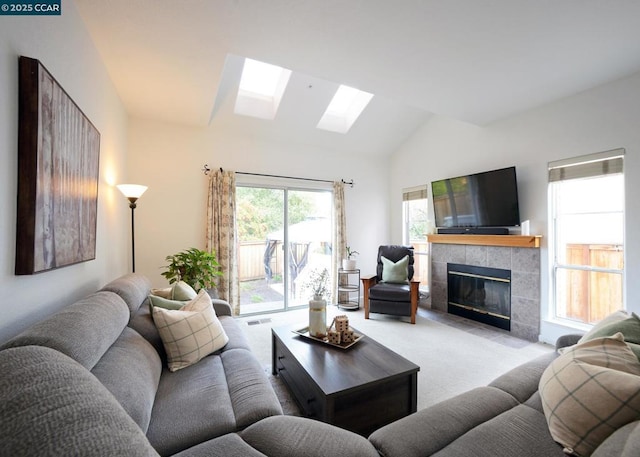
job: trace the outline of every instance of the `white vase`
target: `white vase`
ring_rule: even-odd
[[[342,262],[342,266],[343,270],[355,270],[356,268],[356,262],[355,260],[347,259],[343,259]]]
[[[309,334],[314,337],[319,338],[324,338],[327,336],[326,313],[326,301],[320,296],[315,296],[314,299],[309,301]]]

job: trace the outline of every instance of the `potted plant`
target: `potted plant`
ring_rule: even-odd
[[[359,254],[359,252],[354,250],[352,250],[350,246],[346,246],[346,258],[342,260],[342,266],[343,270],[355,270],[356,268],[356,260],[352,258]]]
[[[175,254],[169,255],[164,259],[169,263],[164,268],[167,270],[161,273],[171,284],[178,281],[183,281],[191,286],[197,292],[204,287],[213,298],[217,298],[216,282],[216,278],[222,275],[219,264],[216,259],[215,252],[210,252],[195,248],[190,248]]]

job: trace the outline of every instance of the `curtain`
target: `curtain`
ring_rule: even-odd
[[[331,303],[338,303],[337,289],[338,271],[340,267],[342,259],[346,256],[346,247],[347,243],[346,232],[346,219],[345,210],[344,187],[344,183],[337,181],[333,183],[333,206],[334,216],[333,214],[334,223],[332,237],[332,285],[331,287],[332,293]]]
[[[240,311],[240,304],[238,270],[237,257],[235,201],[235,172],[229,171],[215,170],[210,174],[209,183],[207,209],[206,242],[206,248],[215,252],[217,259],[220,264],[223,276],[218,279],[218,293],[221,299],[227,300],[231,304],[234,314],[238,315]]]

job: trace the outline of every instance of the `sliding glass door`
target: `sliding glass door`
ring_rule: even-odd
[[[238,250],[240,289],[240,315],[280,311],[309,305],[304,289],[305,282],[312,270],[325,268],[331,272],[332,195],[330,191],[272,187],[242,186],[238,185],[236,196],[236,209],[238,228]]]

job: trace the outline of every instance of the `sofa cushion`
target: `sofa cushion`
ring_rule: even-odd
[[[0,351],[0,447],[2,455],[15,456],[158,456],[140,429],[103,385],[77,362],[57,351],[44,347],[26,346]]]
[[[262,418],[283,413],[280,404],[263,369],[253,354],[243,349],[225,350],[221,355],[207,356],[196,364],[175,372],[164,370],[160,382],[147,435],[152,445],[163,455],[170,455],[207,440],[236,431]]]
[[[129,308],[130,312],[130,317],[134,315],[149,293],[151,284],[148,278],[141,274],[131,273],[120,277],[110,282],[101,289],[104,291],[109,291],[118,294],[125,302]]]
[[[525,405],[519,405],[479,425],[457,439],[435,455],[439,457],[539,457],[566,457],[561,447],[554,441],[549,433],[544,414]]]
[[[113,395],[120,403],[126,411],[145,433],[148,428],[152,409],[162,369],[162,363],[156,351],[145,339],[132,329],[127,327],[120,336],[91,371]]]
[[[252,353],[241,349],[224,351],[221,355],[236,423],[237,429],[241,429],[265,417],[283,414],[280,403],[263,368]]]
[[[224,329],[229,339],[228,343],[221,349],[215,352],[216,354],[234,349],[244,349],[251,352],[251,349],[246,336],[242,328],[234,318],[229,316],[217,316]]]
[[[468,432],[483,423],[518,405],[515,398],[502,390],[492,387],[480,387],[464,393],[398,420],[373,432],[369,438],[381,455],[388,457],[428,456],[436,453]]]
[[[551,436],[570,451],[582,455],[589,455],[615,430],[640,417],[640,363],[628,346],[624,342],[623,335],[619,333],[612,337],[598,338],[581,343],[569,349],[548,366],[540,380],[540,393]]]
[[[173,455],[173,457],[266,457],[265,455],[252,447],[247,443],[236,433],[232,433],[210,440],[204,442]],[[288,455],[292,455],[290,452]]]
[[[219,356],[207,356],[196,364],[172,373],[164,367],[159,384],[147,434],[150,443],[162,455],[170,455],[212,438],[236,431],[235,417],[222,361]]]
[[[409,284],[405,282],[404,284],[378,283],[373,286],[369,289],[369,298],[372,300],[376,300],[398,302],[410,302],[410,288]]]
[[[140,307],[129,322],[128,326],[136,331],[148,341],[155,349],[164,363],[166,362],[166,353],[159,333],[152,318],[150,307],[147,302]]]
[[[172,371],[176,371],[195,363],[207,355],[222,348],[229,340],[214,312],[210,297],[203,289],[194,299],[186,304],[180,310],[170,310],[158,307],[153,307],[153,318],[162,339],[167,355],[168,368]]]
[[[119,336],[129,320],[129,310],[121,297],[112,292],[102,291],[93,294],[65,308],[43,321],[32,326],[5,344],[3,348],[10,347],[33,345],[46,346],[57,350],[72,358],[89,370],[93,368],[107,350]]]
[[[552,353],[544,354],[509,371],[500,376],[490,383],[489,386],[498,388],[510,394],[522,404],[537,392],[540,379],[544,371],[557,356],[555,352]]]
[[[604,441],[595,451],[592,455],[594,457],[609,457],[613,456],[622,457],[637,457],[640,446],[640,420],[626,425],[617,430]]]
[[[256,423],[239,433],[240,437],[255,449],[268,456],[283,456],[324,457],[328,456],[345,457],[380,457],[373,445],[363,437],[356,434],[327,424],[322,422],[295,416],[277,416],[268,418]]]

